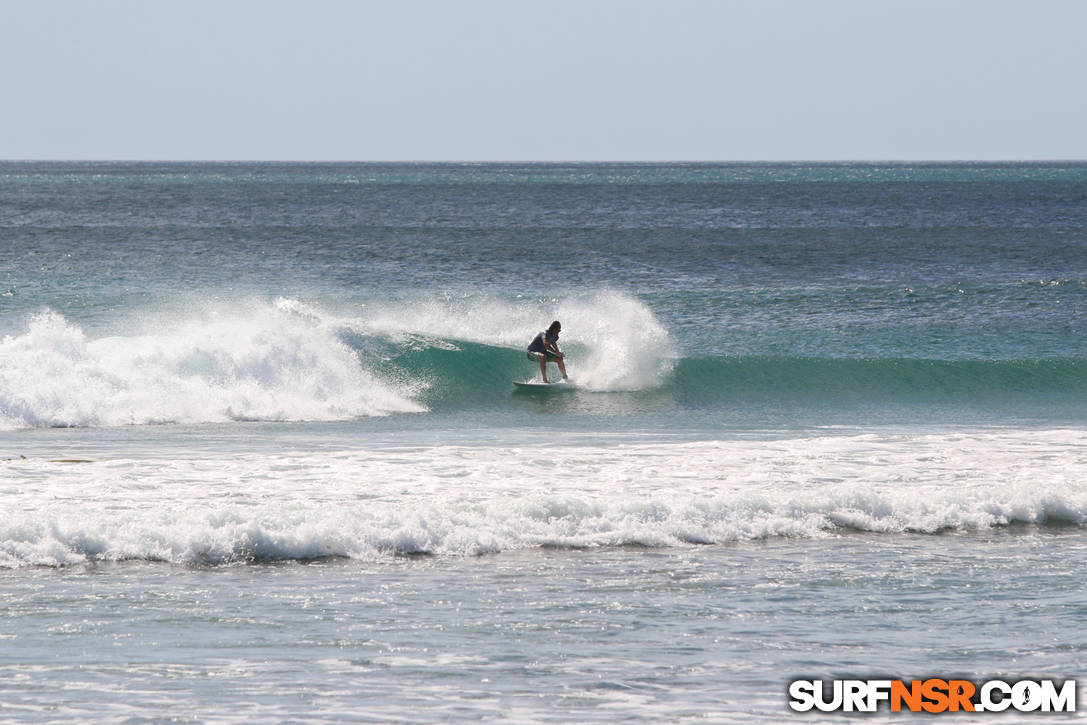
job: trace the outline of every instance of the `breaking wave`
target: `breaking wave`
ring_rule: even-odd
[[[24,332],[0,340],[0,429],[217,422],[235,420],[297,421],[349,419],[426,411],[432,406],[507,396],[512,378],[531,376],[533,368],[523,354],[528,340],[553,317],[561,317],[577,336],[567,347],[580,382],[586,389],[604,391],[637,390],[664,385],[674,357],[672,341],[643,302],[618,293],[603,292],[567,301],[474,299],[403,300],[363,305],[345,314],[334,314],[291,298],[206,310],[196,315],[163,314],[140,321],[147,334],[95,337],[57,312],[45,310],[30,318]]]

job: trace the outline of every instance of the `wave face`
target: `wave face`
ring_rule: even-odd
[[[566,336],[560,339],[571,377],[588,393],[624,393],[665,389],[677,359],[675,342],[647,305],[631,295],[610,291],[600,291],[563,299],[500,299],[489,297],[462,297],[366,305],[363,316],[326,318],[355,347],[366,364],[390,377],[414,381],[420,390],[416,398],[432,410],[453,411],[463,408],[510,408],[511,381],[538,378],[539,366],[525,358],[528,342],[554,319],[562,321]],[[549,375],[557,379],[557,368],[551,364]]]
[[[0,567],[59,566],[95,561],[138,560],[198,564],[342,557],[367,560],[406,554],[461,556],[553,547],[676,547],[764,540],[773,537],[823,538],[863,532],[921,535],[977,532],[1012,526],[1081,527],[1087,524],[1087,437],[1079,429],[962,434],[821,436],[763,440],[577,445],[377,447],[340,452],[187,456],[183,458],[115,459],[80,463],[29,459],[2,461],[5,502],[22,515],[0,520]]]
[[[815,400],[833,400],[841,402],[926,402],[956,400],[960,401],[993,402],[1057,398],[1087,400],[1087,359],[983,360],[873,359],[785,357],[765,356],[737,357],[721,356],[682,359],[676,366],[673,384],[677,394],[686,399],[721,402],[753,399],[801,402]]]

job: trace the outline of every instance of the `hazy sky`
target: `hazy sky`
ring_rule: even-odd
[[[599,160],[1087,159],[1087,3],[1080,0],[701,0],[395,0],[366,2],[362,0],[0,0],[0,159]]]

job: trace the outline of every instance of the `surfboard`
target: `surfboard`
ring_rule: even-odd
[[[513,381],[516,390],[551,392],[573,391],[577,389],[576,384],[566,381],[559,381],[548,383],[544,383],[540,381]]]

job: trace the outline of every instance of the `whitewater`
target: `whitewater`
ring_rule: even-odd
[[[1087,215],[1084,164],[176,164],[0,162],[0,720],[15,722],[779,722],[805,718],[786,704],[790,680],[844,678],[1083,679],[1083,568],[1087,563]],[[556,318],[576,391],[557,395],[518,392],[513,384],[539,375],[525,346]]]
[[[532,338],[542,311],[563,317],[579,328],[578,340],[569,348],[583,387],[596,392],[641,390],[663,384],[674,356],[672,339],[645,305],[626,295],[606,291],[558,304],[520,303],[489,299],[439,300],[361,305],[360,313],[347,317],[331,314],[295,299],[249,300],[230,306],[209,306],[197,317],[179,317],[173,311],[136,324],[153,332],[88,338],[86,331],[52,309],[29,315],[24,332],[6,335],[0,343],[0,424],[3,428],[131,425],[165,423],[205,423],[235,420],[269,421],[340,420],[426,410],[426,390],[454,384],[509,388],[494,367],[525,379],[532,369],[522,364],[524,340]],[[457,352],[465,342],[488,349],[490,359],[458,364],[439,381],[432,370],[397,369],[396,359],[429,351]]]
[[[716,545],[781,537],[818,539],[857,532],[937,534],[982,532],[1011,525],[1080,526],[1087,522],[1087,436],[1083,431],[1045,431],[1026,434],[844,435],[817,438],[608,445],[449,445],[303,453],[100,460],[26,459],[6,462],[5,506],[22,513],[0,525],[0,567],[51,566],[132,560],[202,565],[330,558],[373,560],[403,555],[471,556],[529,549]]]

